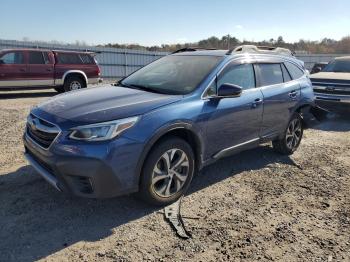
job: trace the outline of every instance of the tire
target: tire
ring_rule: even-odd
[[[153,205],[161,206],[169,204],[176,201],[178,199],[187,191],[193,177],[195,168],[195,159],[193,151],[190,145],[182,139],[175,137],[171,137],[160,142],[149,154],[145,161],[141,176],[140,190],[137,197]]]
[[[303,133],[303,125],[301,116],[297,113],[294,113],[287,126],[282,138],[278,140],[276,140],[272,142],[274,150],[282,154],[286,155],[290,155],[294,153],[296,151],[299,146],[302,139]]]
[[[61,87],[56,87],[54,88],[56,92],[57,91],[59,93],[63,93],[64,91],[64,90],[63,86],[59,86]]]
[[[67,92],[80,89],[83,88],[87,87],[86,86],[85,82],[80,77],[76,76],[71,76],[67,78],[64,83],[64,91]]]

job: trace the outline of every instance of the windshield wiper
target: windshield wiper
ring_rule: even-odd
[[[132,84],[126,84],[121,82],[123,81],[120,81],[116,83],[116,86],[119,86],[128,88],[135,89],[143,91],[151,92],[155,93],[164,94],[164,93],[156,89],[149,87],[140,85]]]
[[[133,88],[144,91],[156,93],[163,94],[162,92],[154,88],[140,85],[133,84],[129,84],[128,87]],[[125,85],[124,83],[123,85]]]

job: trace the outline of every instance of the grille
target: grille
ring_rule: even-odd
[[[342,80],[338,80],[316,79],[311,81],[314,87],[314,92],[319,93],[327,94],[342,95],[350,95],[350,81]]]
[[[350,88],[349,91],[336,90],[336,89],[334,90],[320,89],[316,87],[314,89],[315,94],[316,93],[328,94],[343,95],[350,95]]]
[[[26,132],[29,137],[36,143],[43,148],[47,149],[52,143],[58,135],[60,131],[59,128],[52,124],[31,114],[28,116],[27,123]]]

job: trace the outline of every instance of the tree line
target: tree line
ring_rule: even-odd
[[[209,48],[224,49],[230,49],[236,46],[248,44],[263,46],[275,46],[284,47],[299,53],[307,53],[312,54],[314,53],[344,54],[350,53],[350,36],[343,37],[341,40],[336,40],[328,38],[325,38],[319,41],[302,40],[292,43],[285,42],[282,36],[277,37],[277,39],[271,39],[258,42],[246,41],[241,41],[235,37],[228,35],[220,38],[213,36],[203,40],[194,43],[176,44],[165,44],[158,46],[144,46],[137,44],[124,44],[110,43],[102,46],[107,47],[122,48],[142,50],[153,51],[162,51],[171,52],[182,48],[189,47]]]

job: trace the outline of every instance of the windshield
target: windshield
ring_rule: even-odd
[[[179,94],[183,95],[191,92],[197,88],[198,86],[220,61],[223,57],[209,56],[175,56],[173,55],[164,57],[142,68],[120,82],[121,85],[133,88],[139,88],[147,91],[168,94]]]
[[[349,73],[350,71],[350,60],[335,60],[331,62],[321,71],[326,72],[344,72]]]

